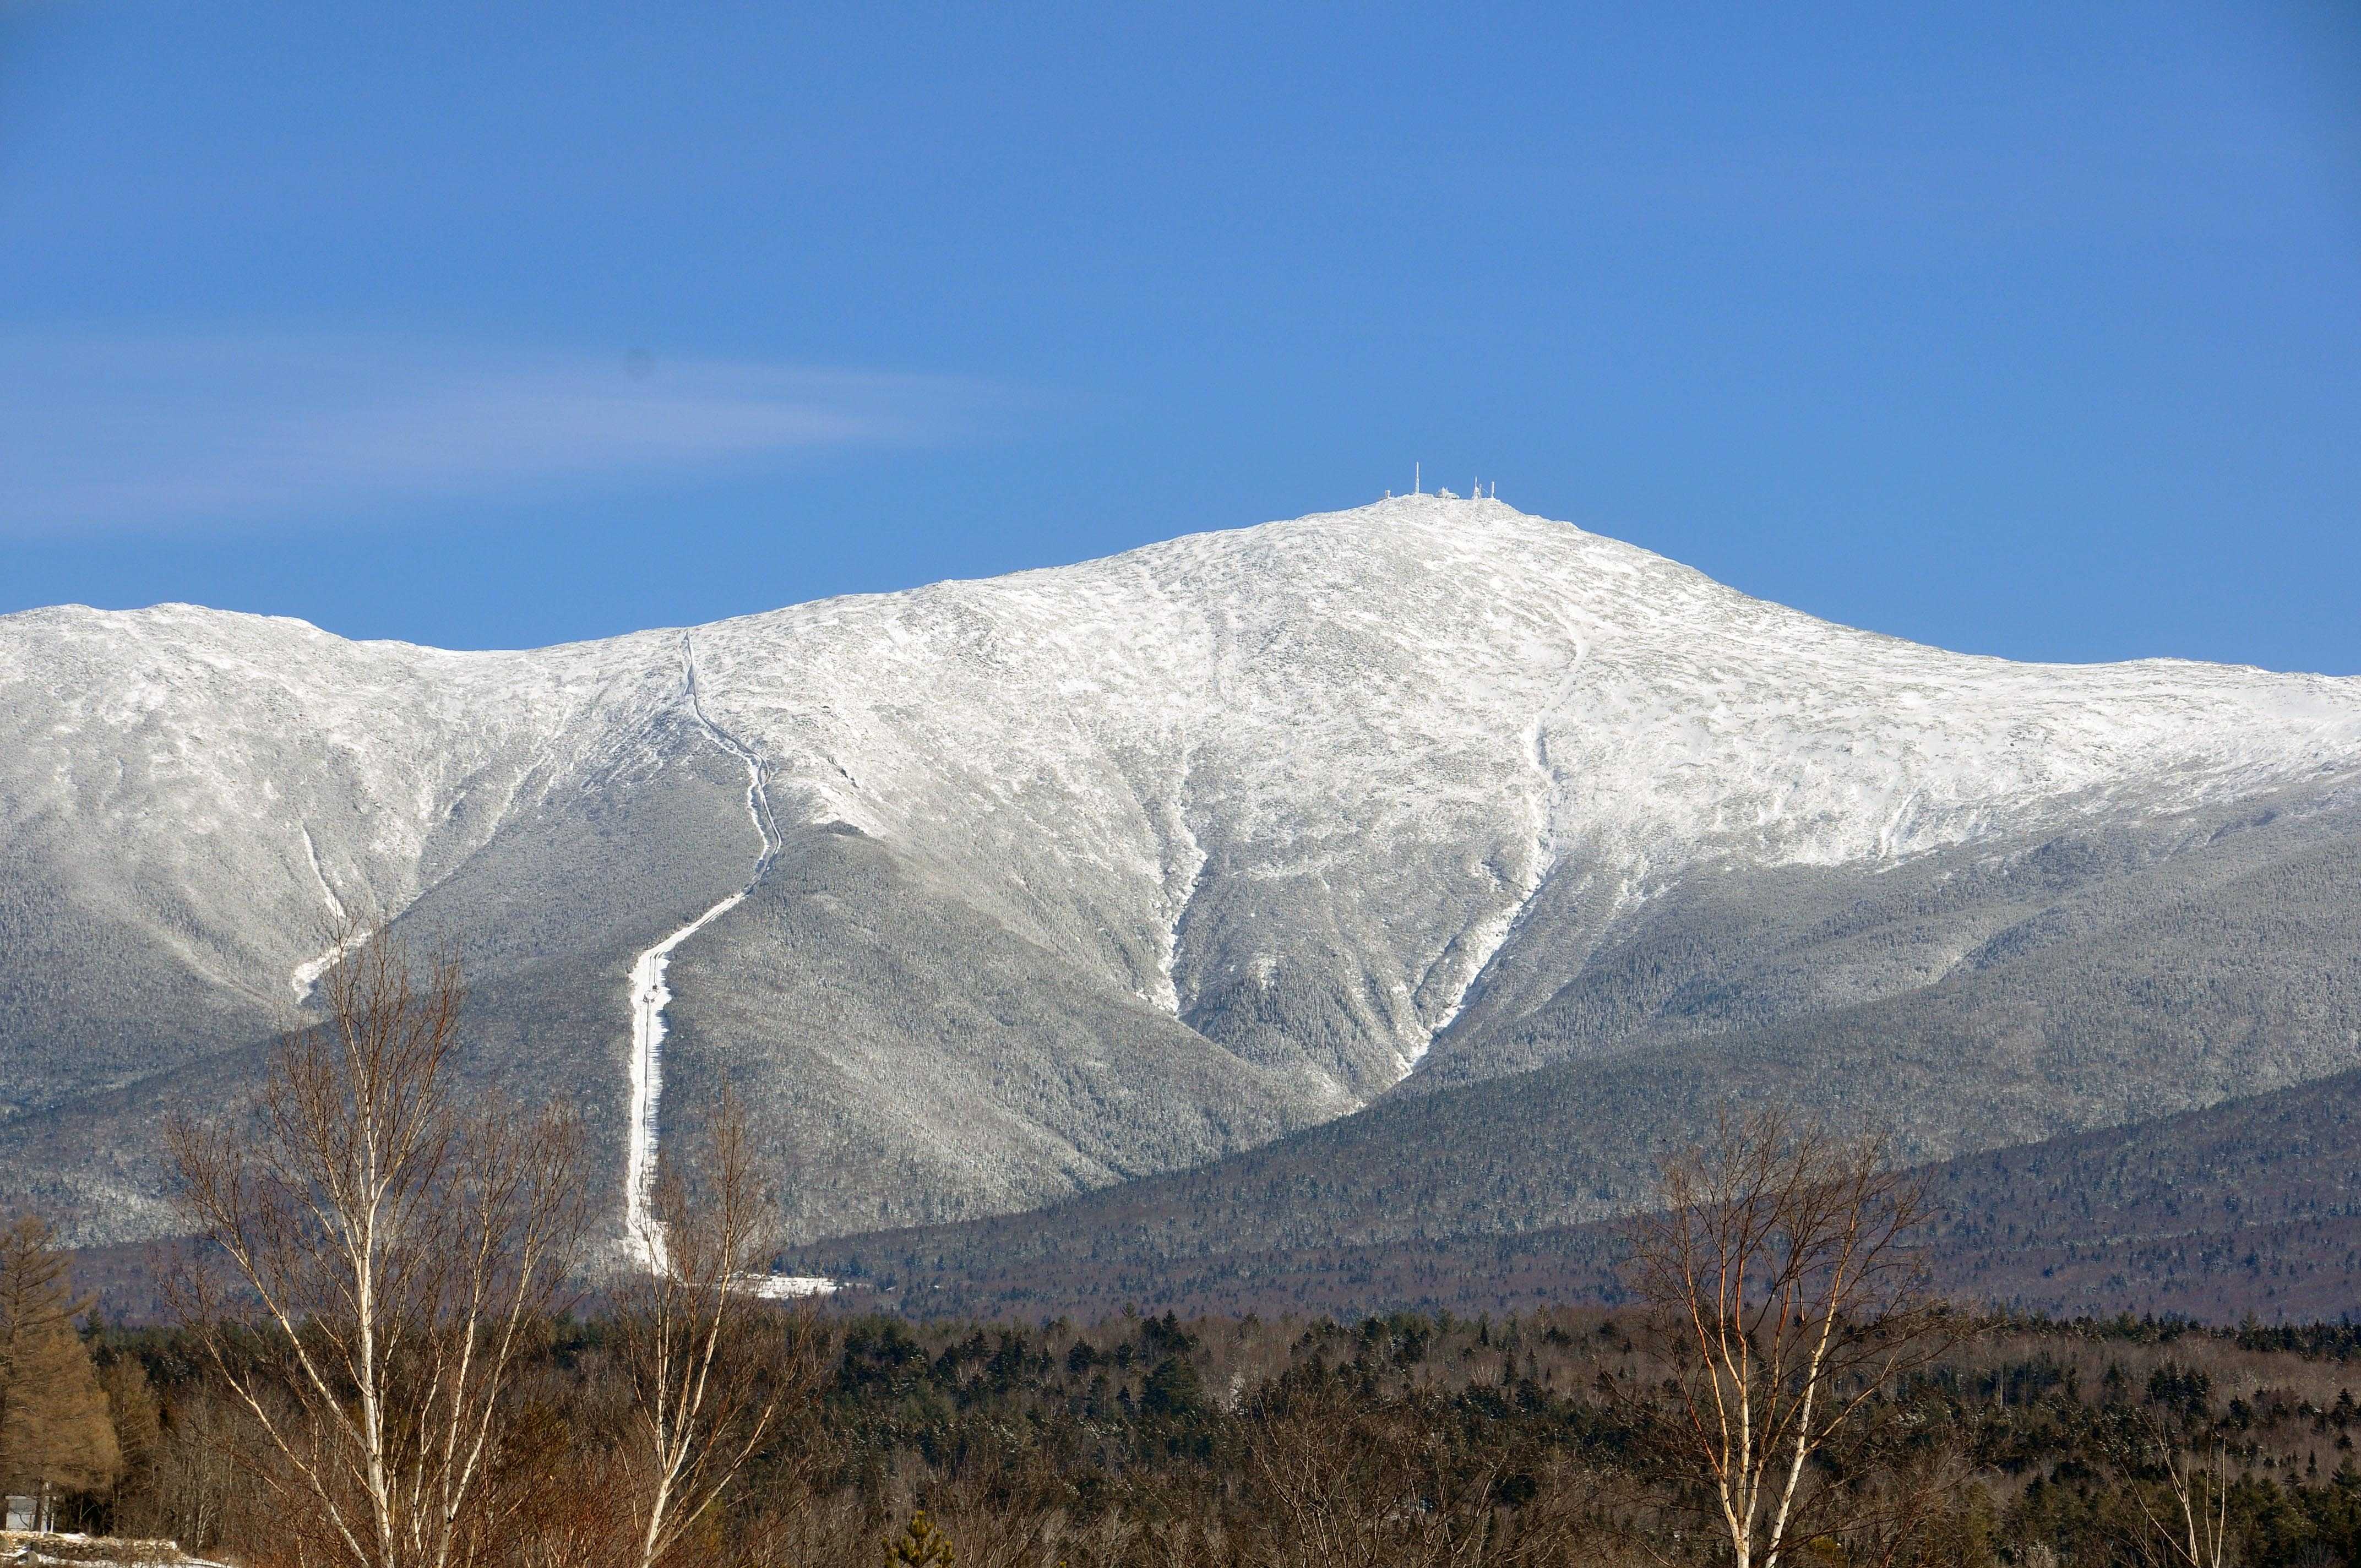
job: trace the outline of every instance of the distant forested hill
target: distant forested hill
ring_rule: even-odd
[[[2077,1135],[1933,1165],[1921,1171],[1938,1219],[1929,1234],[1935,1286],[1961,1301],[2057,1317],[2158,1314],[2234,1324],[2250,1314],[2270,1322],[2361,1320],[2361,1071],[2131,1127]],[[1246,1226],[1240,1245],[1159,1250],[1158,1238],[1217,1234],[1220,1210],[1202,1223],[1143,1201],[1144,1183],[1037,1214],[852,1239],[797,1254],[801,1266],[844,1273],[857,1288],[845,1298],[925,1316],[1101,1314],[1129,1307],[1178,1311],[1326,1311],[1344,1317],[1400,1310],[1504,1312],[1542,1304],[1621,1301],[1620,1231],[1612,1222],[1499,1234],[1435,1232],[1377,1244],[1259,1246]]]

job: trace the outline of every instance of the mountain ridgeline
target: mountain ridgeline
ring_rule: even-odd
[[[122,614],[64,608],[0,618],[0,1201],[38,1205],[80,1243],[132,1242],[170,1229],[156,1127],[170,1110],[239,1115],[273,1035],[302,1018],[330,921],[349,913],[463,951],[471,984],[469,1074],[579,1105],[620,1229],[636,1073],[661,1042],[661,1096],[642,1113],[656,1156],[730,1082],[748,1102],[798,1242],[999,1216],[1064,1201],[1140,1207],[1131,1243],[1148,1258],[1552,1229],[1599,1221],[1642,1201],[1654,1155],[1729,1099],[1776,1095],[1892,1132],[1908,1158],[1949,1160],[2290,1091],[2361,1066],[2361,682],[2174,662],[2054,667],[1960,656],[1834,625],[1744,596],[1645,551],[1488,501],[1412,497],[1039,571],[528,652],[466,653],[339,640],[303,624],[173,606]],[[631,975],[650,949],[702,919],[667,955],[661,1030],[635,1029]]]

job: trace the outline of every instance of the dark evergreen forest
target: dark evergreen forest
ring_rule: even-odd
[[[889,1541],[948,1541],[961,1564],[1529,1563],[1727,1560],[1679,1470],[1651,1446],[1645,1412],[1659,1368],[1635,1314],[1547,1309],[1499,1318],[1406,1314],[1354,1321],[1122,1315],[1094,1324],[933,1321],[779,1311],[747,1346],[788,1411],[680,1560],[742,1565],[891,1563]],[[1889,1560],[1928,1564],[2125,1565],[2166,1560],[2145,1513],[2169,1512],[2169,1465],[2215,1464],[2228,1479],[2233,1563],[2361,1564],[2361,1329],[2350,1325],[2230,1329],[2124,1318],[2102,1321],[1991,1320],[1875,1405],[1872,1425],[1916,1464],[1955,1467],[1957,1483]],[[213,1390],[185,1332],[87,1325],[82,1335],[120,1435],[121,1469],[68,1501],[65,1523],[178,1541],[189,1551],[243,1561],[271,1561],[275,1515],[233,1459],[238,1414]],[[517,1520],[519,1563],[598,1513],[598,1435],[620,1415],[607,1326],[596,1318],[543,1324],[519,1396],[536,1409],[509,1463],[567,1467],[574,1477]]]

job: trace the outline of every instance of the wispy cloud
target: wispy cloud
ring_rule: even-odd
[[[617,352],[605,356],[412,345],[383,341],[235,337],[136,339],[56,334],[0,334],[0,534],[28,535],[203,524],[263,523],[415,499],[496,494],[754,465],[813,449],[942,440],[970,428],[995,398],[986,387],[960,380]]]

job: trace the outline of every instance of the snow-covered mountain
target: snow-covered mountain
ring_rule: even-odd
[[[687,1125],[724,1075],[756,1098],[788,1203],[807,1234],[993,1212],[1232,1153],[1395,1096],[1562,1059],[1795,1023],[1938,985],[2044,907],[2007,869],[2067,845],[2103,846],[2074,887],[2152,870],[2258,811],[2338,833],[2361,770],[2361,682],[2162,661],[2067,668],[1960,656],[1832,625],[1737,593],[1650,553],[1489,501],[1412,497],[998,579],[817,603],[693,629],[510,654],[345,641],[300,623],[173,607],[121,614],[60,608],[0,619],[0,1185],[61,1210],[93,1237],[154,1227],[151,1126],[161,1106],[233,1103],[255,1071],[254,1044],[294,1019],[334,911],[383,915],[467,953],[482,1071],[581,1100],[621,1205],[638,1079],[649,1126]],[[2354,1066],[2361,1048],[2330,1025],[2207,1077],[2156,1064],[2162,1101],[2191,1104]],[[1842,915],[1876,905],[1873,941]]]

